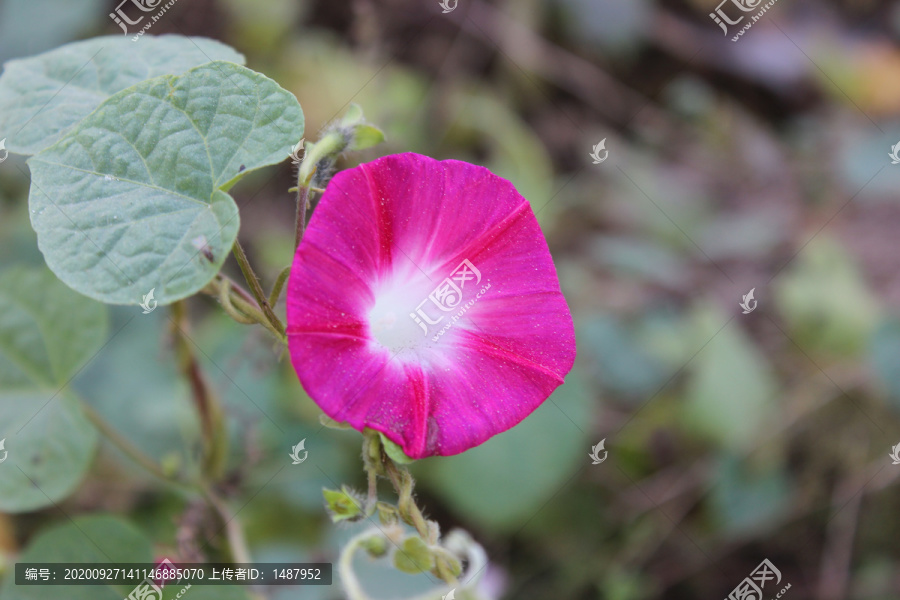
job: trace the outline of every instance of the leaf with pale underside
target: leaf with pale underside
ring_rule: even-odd
[[[33,175],[30,196],[31,221],[48,266],[63,282],[84,295],[112,304],[138,304],[152,288],[160,306],[197,293],[216,275],[235,241],[239,224],[238,207],[224,190],[249,171],[283,161],[303,132],[304,116],[295,97],[261,74],[228,62],[212,62],[189,71],[181,76],[163,76],[143,82],[112,96],[58,142],[28,160]]]
[[[245,57],[228,46],[211,39],[175,35],[145,36],[137,43],[119,35],[100,37],[69,44],[35,56],[7,61],[0,79],[0,138],[7,138],[7,148],[10,152],[29,155],[37,153],[60,139],[105,100],[120,91],[150,78],[168,74],[180,74],[196,66],[216,60],[243,64]]]

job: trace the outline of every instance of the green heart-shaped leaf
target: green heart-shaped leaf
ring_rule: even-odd
[[[33,510],[54,504],[68,496],[82,479],[89,468],[97,445],[97,432],[82,411],[79,401],[67,391],[47,390],[0,392],[0,422],[2,426],[0,437],[5,442],[0,453],[0,459],[5,459],[0,466],[0,512],[20,512]]]
[[[105,100],[117,92],[148,79],[166,74],[180,74],[196,66],[216,60],[224,60],[243,65],[244,57],[233,49],[214,40],[173,35],[145,37],[138,44],[122,36],[106,36],[69,44],[32,57],[8,61],[0,78],[0,137],[8,138],[6,145],[11,153],[34,154],[56,142]]]
[[[74,292],[63,285],[46,269],[35,270],[18,267],[0,273],[0,387],[8,389],[46,385],[61,386],[100,348],[106,338],[108,326],[105,307]]]
[[[93,515],[76,518],[42,532],[35,537],[23,553],[16,558],[20,562],[84,563],[88,562],[116,564],[127,563],[153,563],[152,545],[149,540],[131,524],[108,515]],[[40,585],[34,586],[17,586],[11,573],[0,590],[0,596],[6,600],[99,600],[122,600],[131,590],[102,586],[77,585],[69,586]]]
[[[78,400],[65,389],[67,382],[102,346],[108,329],[105,307],[68,289],[48,270],[17,267],[0,273],[0,424],[0,511],[13,512],[32,510],[53,504],[71,493],[88,470],[97,445],[97,433],[84,414]]]
[[[232,246],[239,227],[238,207],[224,190],[249,171],[284,160],[303,132],[303,113],[295,97],[264,76],[233,63],[213,62],[193,69],[181,76],[163,76],[143,82],[112,96],[55,144],[28,160],[33,179],[29,198],[32,223],[48,266],[61,280],[78,292],[110,304],[138,304],[151,289],[160,305],[169,303],[196,293],[216,275]]]
[[[748,447],[757,440],[767,422],[772,419],[778,392],[778,383],[765,356],[739,326],[723,327],[727,319],[713,310],[702,307],[697,309],[695,329],[699,343],[709,340],[690,365],[685,404],[683,411],[686,426],[699,435],[719,443],[722,447],[737,450]]]

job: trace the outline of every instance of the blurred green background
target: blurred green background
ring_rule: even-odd
[[[307,140],[354,102],[386,133],[386,144],[342,158],[341,169],[389,153],[409,151],[478,163],[511,180],[532,204],[549,242],[576,324],[580,360],[564,386],[523,424],[458,457],[426,459],[414,465],[419,499],[444,530],[463,527],[485,546],[492,562],[483,583],[486,598],[635,600],[723,598],[766,557],[781,570],[788,598],[891,600],[900,597],[900,469],[888,455],[900,438],[900,169],[887,155],[900,138],[900,3],[876,0],[826,1],[781,0],[735,44],[708,18],[717,3],[707,0],[460,0],[455,11],[443,15],[437,0],[180,0],[151,31],[215,37],[247,55],[249,65],[297,95],[307,118]],[[5,395],[10,406],[41,407],[42,434],[54,438],[54,427],[80,431],[78,448],[61,448],[68,460],[47,467],[46,483],[77,476],[66,499],[35,510],[0,515],[0,567],[7,572],[3,598],[59,598],[51,588],[14,589],[8,579],[13,562],[44,559],[82,535],[133,537],[136,557],[216,558],[222,544],[215,518],[201,499],[161,485],[66,410],[78,395],[142,450],[172,468],[195,461],[199,427],[174,359],[165,310],[142,316],[137,307],[105,307],[72,293],[46,273],[27,217],[28,169],[22,157],[11,155],[0,167],[0,289],[28,268],[36,290],[57,299],[57,320],[39,324],[64,337],[73,318],[92,323],[70,364],[84,364],[61,394]],[[363,489],[359,433],[319,429],[318,412],[262,330],[236,325],[206,296],[188,301],[194,336],[206,374],[226,404],[231,437],[230,475],[221,492],[244,525],[254,561],[332,561],[354,528],[329,523],[320,490],[347,482]],[[77,39],[120,32],[107,16],[117,3],[97,0],[0,0],[0,60],[32,55]],[[288,162],[250,175],[231,192],[242,207],[240,238],[268,287],[292,256],[292,167]],[[397,598],[429,587],[425,580],[358,561],[375,598]],[[342,597],[335,587],[272,591],[272,599]],[[309,461],[290,467],[289,448],[305,437]],[[240,598],[240,590],[197,589],[189,597]],[[12,440],[19,421],[0,410],[0,436]],[[116,598],[110,589],[80,588],[69,598]],[[594,466],[587,454],[604,438],[609,460]],[[595,166],[588,153],[603,138],[610,158]],[[753,287],[759,308],[745,316],[738,303]],[[20,326],[13,311],[0,315],[0,332]],[[239,279],[233,260],[225,269]]]

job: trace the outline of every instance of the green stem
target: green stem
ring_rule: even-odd
[[[366,516],[371,516],[374,512],[378,501],[377,492],[377,474],[371,469],[368,473],[368,491],[365,512]]]
[[[353,569],[353,559],[356,552],[371,538],[383,538],[385,533],[375,527],[363,531],[350,539],[341,551],[337,567],[341,582],[348,600],[372,600],[364,590]],[[486,557],[480,547],[473,543],[459,549],[464,550],[470,563],[469,573],[477,573],[482,571],[486,564]],[[448,585],[423,593],[408,600],[437,600],[444,597],[453,589],[459,586],[458,580],[451,576],[451,581],[444,581]],[[456,591],[461,592],[465,590],[467,598],[477,598],[473,589],[477,583],[477,579]],[[454,546],[461,546],[459,540],[453,539]]]
[[[458,583],[457,579],[452,573],[447,565],[446,561],[441,557],[436,557],[435,563],[438,574],[442,580],[452,585],[457,585]]]
[[[415,527],[420,537],[429,544],[434,544],[437,540],[431,540],[432,536],[425,518],[422,512],[416,504],[412,496],[414,485],[412,477],[406,469],[398,469],[397,465],[388,457],[384,455],[384,466],[388,476],[398,494],[398,509],[401,517],[406,523]]]
[[[233,248],[233,253],[246,280],[249,285],[256,300],[270,324],[282,335],[285,333],[284,326],[275,314],[268,302],[258,278],[250,265],[246,255],[238,240],[236,239]]]
[[[233,562],[238,563],[252,563],[242,523],[236,515],[230,516],[225,502],[205,483],[201,483],[197,488],[173,476],[166,474],[154,460],[142,452],[121,434],[90,405],[82,400],[81,406],[84,413],[96,428],[115,446],[133,461],[157,477],[172,485],[200,492],[207,501],[219,514],[226,529],[226,533]]]
[[[224,500],[218,497],[210,487],[204,484],[200,490],[210,504],[219,514],[226,529],[226,535],[228,540],[232,558],[235,563],[250,563],[252,562],[242,524],[237,515],[230,515]]]
[[[227,433],[222,409],[218,399],[208,384],[193,350],[193,343],[189,336],[189,323],[187,316],[186,304],[184,300],[172,303],[173,320],[173,334],[175,339],[177,361],[182,374],[190,385],[193,400],[200,417],[204,443],[204,458],[203,471],[211,480],[217,480],[224,470],[227,453]]]
[[[367,428],[364,432],[363,451],[362,449],[364,467],[367,473],[368,485],[368,491],[365,509],[366,516],[371,516],[375,511],[378,503],[377,490],[377,479],[379,474],[384,474],[384,471],[380,464],[381,448],[380,439],[377,432]]]
[[[269,297],[269,302],[270,306],[276,306],[280,297],[281,292],[291,272],[291,264],[282,270],[279,274],[274,285]]]
[[[253,298],[245,292],[241,293],[241,288],[228,278],[220,275],[205,287],[202,291],[218,298],[224,310],[231,318],[240,323],[245,324],[259,323],[276,337],[281,343],[286,345],[287,341],[286,335],[275,328],[264,315]],[[233,296],[231,290],[236,292]]]
[[[348,541],[341,552],[338,563],[338,569],[341,581],[348,600],[372,600],[365,592],[355,574],[352,564],[354,555],[356,551],[368,538],[372,537],[381,536],[381,532],[376,528],[370,528],[357,535]]]
[[[236,321],[243,324],[251,324],[258,323],[260,318],[264,318],[261,312],[256,315],[256,311],[249,307],[243,313],[236,308],[233,303],[231,297],[231,285],[229,280],[225,280],[219,288],[217,295],[220,303],[227,314]]]
[[[299,185],[297,191],[295,222],[295,240],[294,249],[296,251],[305,232],[306,220],[306,215],[308,210],[310,194],[308,184],[306,185]]]
[[[237,295],[251,305],[259,309],[253,296],[236,282],[220,272],[216,277],[216,280],[223,283],[226,282],[229,284],[230,288],[234,290]]]
[[[133,461],[157,477],[171,483],[182,486],[188,485],[172,476],[166,474],[156,462],[140,450],[121,434],[87,402],[82,401],[81,404],[83,412],[96,428],[115,446]]]

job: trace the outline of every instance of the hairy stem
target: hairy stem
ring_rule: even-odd
[[[368,490],[365,511],[364,511],[367,516],[371,516],[373,514],[378,501],[377,492],[377,473],[371,469],[367,474],[368,478]]]
[[[341,152],[346,148],[348,141],[340,131],[331,131],[324,136],[318,141],[313,144],[309,144],[303,160],[298,171],[298,188],[309,187],[313,177],[318,168],[320,162],[327,159],[330,162]]]
[[[371,600],[369,596],[365,593],[353,570],[352,564],[354,555],[363,542],[372,537],[380,536],[381,532],[376,528],[372,528],[366,530],[352,538],[342,549],[338,564],[338,569],[343,586],[348,600]]]
[[[384,455],[384,466],[387,474],[399,496],[398,503],[398,508],[401,518],[408,524],[414,526],[422,539],[431,545],[437,541],[432,539],[431,532],[422,512],[416,504],[412,496],[414,485],[413,478],[405,468],[399,468],[390,458]]]
[[[269,297],[269,302],[270,306],[276,306],[280,297],[283,288],[291,272],[291,265],[289,265],[280,272],[276,280]]]
[[[310,192],[309,185],[298,185],[296,203],[295,226],[295,241],[294,248],[296,251],[305,232],[306,222],[306,216],[309,206]]]
[[[367,473],[368,489],[365,511],[364,511],[367,516],[374,514],[378,502],[377,491],[377,481],[379,474],[384,474],[384,470],[380,463],[381,451],[380,441],[377,432],[367,429],[364,433],[363,447],[362,451],[364,467]]]
[[[306,216],[309,208],[310,196],[311,191],[323,192],[320,188],[311,186],[314,176],[321,164],[327,166],[332,164],[334,160],[348,145],[348,139],[339,131],[331,131],[314,143],[307,142],[306,150],[298,171],[296,192],[297,191],[295,223],[295,250],[299,245],[305,232],[306,222]]]

